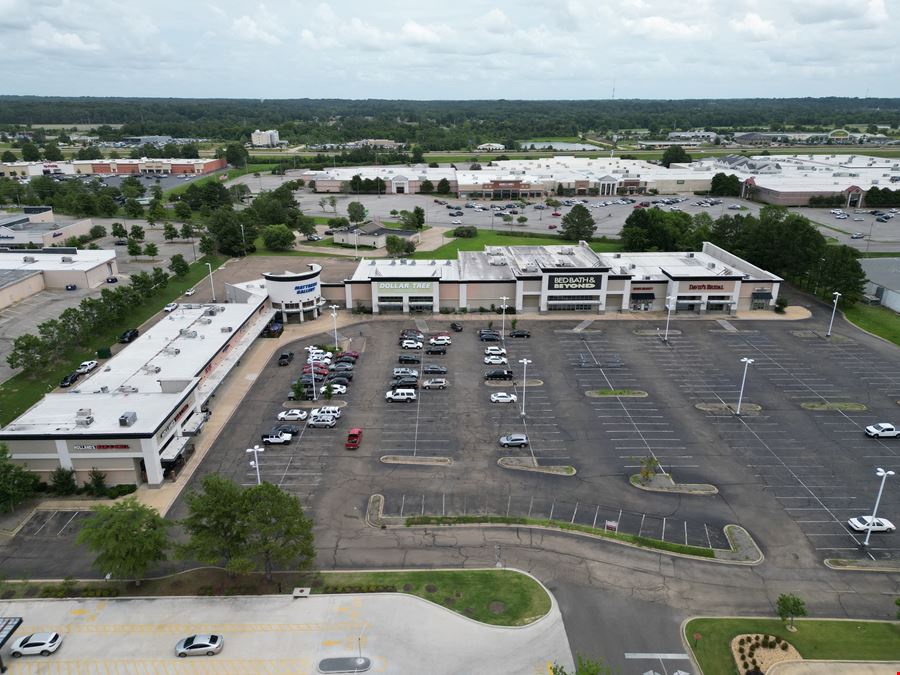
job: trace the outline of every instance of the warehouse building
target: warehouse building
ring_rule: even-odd
[[[118,273],[115,251],[56,247],[40,249],[12,249],[0,248],[0,310],[46,289],[96,288],[104,283],[107,278]]]
[[[496,308],[506,303],[518,313],[564,311],[576,311],[596,314],[665,311],[670,305],[673,312],[733,314],[740,310],[771,310],[778,296],[781,279],[706,241],[701,252],[597,253],[584,241],[568,246],[489,246],[482,252],[460,252],[458,260],[364,259],[341,289],[330,285],[324,289],[328,301],[339,301],[349,308],[369,310],[376,314],[391,313],[458,311],[475,312]]]
[[[228,167],[225,159],[212,159],[208,158],[194,159],[165,159],[144,158],[138,159],[79,160],[51,162],[47,161],[33,162],[18,161],[0,163],[0,177],[22,177],[27,178],[39,176],[116,175],[164,175],[168,174],[189,175],[204,175]]]
[[[50,393],[0,431],[0,441],[7,443],[13,460],[38,473],[44,481],[57,466],[75,470],[78,484],[86,482],[93,467],[105,473],[109,484],[147,483],[155,487],[176,473],[192,451],[193,438],[200,433],[207,416],[204,411],[213,392],[274,314],[266,302],[266,284],[256,281],[226,287],[229,302],[220,304],[183,304],[65,393]]]
[[[88,235],[93,224],[91,219],[84,219],[68,223],[56,223],[52,207],[42,206],[24,206],[22,213],[4,216],[0,216],[0,246],[8,246],[48,247],[64,241],[70,237],[78,237],[84,235]]]
[[[896,312],[900,312],[900,258],[895,257],[891,258],[864,258],[859,261],[867,276],[866,289],[867,298],[873,298],[872,302],[879,304]]]

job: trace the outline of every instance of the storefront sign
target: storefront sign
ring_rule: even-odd
[[[377,283],[379,293],[384,292],[399,293],[423,292],[432,293],[434,282],[428,281],[393,282],[382,281]]]
[[[182,407],[168,422],[157,435],[158,440],[162,440],[171,429],[190,407],[190,404],[186,403]]]
[[[125,450],[130,449],[130,445],[126,444],[87,444],[81,445],[77,444],[73,446],[73,450]]]
[[[708,283],[708,284],[688,284],[688,290],[693,291],[722,291],[726,290],[725,284]]]
[[[599,274],[567,275],[556,274],[550,275],[549,284],[549,290],[597,290],[602,288],[603,275]]]
[[[296,286],[295,285],[294,289],[297,295],[300,295],[316,291],[318,281]]]
[[[656,287],[650,286],[632,286],[631,289],[632,292],[654,292],[656,289]]]

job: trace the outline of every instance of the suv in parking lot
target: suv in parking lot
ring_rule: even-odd
[[[484,380],[513,380],[513,374],[511,370],[505,369],[493,369],[484,372]]]
[[[423,374],[444,375],[448,373],[448,368],[444,366],[437,365],[433,365],[429,364],[424,366],[422,370]]]
[[[389,384],[392,389],[401,389],[405,388],[410,389],[418,389],[419,385],[418,379],[414,377],[398,377],[392,379]]]
[[[444,378],[431,378],[433,379],[426,380],[423,385],[423,389],[438,389],[442,390],[446,388],[449,384],[448,380]]]
[[[499,444],[503,447],[526,447],[529,443],[527,434],[516,433],[514,434],[510,434],[500,437]]]
[[[321,415],[311,415],[306,425],[315,428],[333,428],[336,424],[337,418],[333,415],[319,414]]]
[[[501,340],[499,332],[486,332],[480,334],[479,337],[480,341],[485,342],[498,342]]]
[[[417,355],[413,354],[400,354],[398,358],[398,362],[402,364],[418,364],[421,362],[421,358]]]
[[[285,444],[290,442],[292,438],[291,434],[283,432],[273,432],[262,436],[262,440],[265,445],[274,444]]]
[[[447,350],[445,346],[430,346],[424,351],[428,355],[447,355]]]
[[[394,402],[398,401],[403,402],[412,402],[416,400],[417,396],[415,390],[406,388],[408,389],[394,389],[385,393],[385,400],[389,402]]]
[[[417,378],[419,374],[417,370],[412,368],[403,367],[393,368],[392,375],[395,377],[410,377]]]

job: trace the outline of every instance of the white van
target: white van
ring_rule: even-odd
[[[403,402],[410,402],[416,400],[416,391],[412,389],[397,389],[386,392],[385,397],[386,401],[394,402],[398,401]]]

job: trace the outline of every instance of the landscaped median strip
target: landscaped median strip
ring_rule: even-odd
[[[762,553],[748,532],[742,527],[735,525],[726,525],[724,531],[731,549],[714,549],[682,544],[611,531],[584,525],[555,520],[485,515],[459,516],[435,516],[387,517],[383,515],[384,497],[378,493],[370,497],[366,515],[366,524],[380,529],[428,526],[518,526],[556,530],[583,536],[605,539],[618,543],[656,551],[662,553],[689,557],[721,563],[751,565],[759,564],[763,559]]]
[[[831,402],[816,401],[812,402],[804,402],[800,404],[803,409],[814,411],[867,411],[867,406],[861,403],[849,402]]]
[[[648,397],[647,391],[626,389],[597,389],[595,390],[588,390],[584,393],[589,397],[605,397],[628,398],[639,398]]]
[[[785,641],[798,650],[801,659],[813,659],[817,661],[886,662],[883,673],[898,671],[892,664],[900,661],[900,623],[859,620],[821,620],[799,619],[795,621],[796,631],[790,631],[782,620],[771,619],[727,617],[723,618],[694,618],[683,623],[684,642],[702,672],[708,675],[736,672],[737,664],[731,648],[732,639],[739,636],[768,636],[779,639],[778,646]],[[848,665],[846,672],[852,672],[852,665]]]

